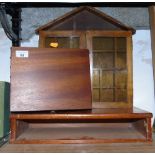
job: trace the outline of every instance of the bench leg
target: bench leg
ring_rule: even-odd
[[[16,135],[17,130],[16,119],[11,117],[10,122],[11,127],[10,125],[11,130],[10,139],[10,143],[14,143],[14,141],[15,141],[17,136]]]
[[[152,131],[151,122],[151,118],[146,118],[146,126],[147,136],[147,140],[148,142],[152,142]]]

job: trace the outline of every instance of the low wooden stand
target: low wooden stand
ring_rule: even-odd
[[[54,144],[77,143],[91,143],[124,142],[152,142],[152,137],[151,120],[152,114],[138,109],[133,110],[125,109],[124,110],[120,109],[95,109],[91,110],[60,112],[44,113],[38,112],[40,113],[11,113],[11,134],[10,143],[23,144],[27,143],[28,144]]]

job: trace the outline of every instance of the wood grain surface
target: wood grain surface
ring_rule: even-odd
[[[23,144],[27,143],[32,144],[51,144],[80,143],[99,143],[132,142],[152,142],[152,137],[151,120],[152,114],[148,112],[145,112],[139,109],[136,109],[129,113],[124,112],[120,113],[114,113],[113,110],[107,109],[103,109],[95,109],[88,111],[87,109],[86,113],[83,113],[85,110],[74,113],[67,112],[63,113],[64,112],[48,113],[42,113],[38,114],[32,113],[11,113],[11,128],[10,143],[14,143]],[[25,127],[25,123],[27,124]]]
[[[89,52],[88,50],[72,49],[57,49],[41,48],[13,47],[11,57],[11,111],[39,111],[50,110],[83,109],[91,109],[91,86],[90,79]],[[20,51],[28,51],[28,57],[24,58],[16,57],[16,51]]]

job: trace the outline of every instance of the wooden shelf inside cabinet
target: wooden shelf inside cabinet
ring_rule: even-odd
[[[151,120],[152,114],[138,109],[130,110],[132,109],[91,109],[93,110],[71,111],[58,111],[54,113],[44,113],[40,112],[36,113],[11,113],[11,136],[10,143],[23,144],[29,143],[28,144],[40,143],[51,144],[55,143],[59,144],[70,143],[96,143],[119,142],[152,142]]]

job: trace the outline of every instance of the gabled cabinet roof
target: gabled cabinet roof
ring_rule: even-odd
[[[83,6],[73,10],[54,20],[36,29],[36,33],[39,33],[39,31],[43,31],[62,30],[119,30],[132,31],[132,35],[133,34],[135,33],[135,29],[124,24],[119,21],[100,11],[92,7],[84,6]]]

